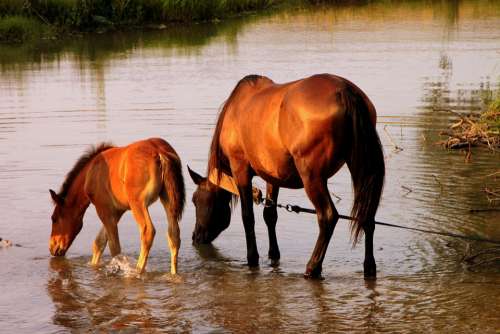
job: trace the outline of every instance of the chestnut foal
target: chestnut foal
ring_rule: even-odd
[[[119,220],[125,211],[131,210],[140,230],[141,248],[137,264],[137,272],[144,271],[155,234],[155,230],[147,208],[159,198],[166,212],[168,220],[168,232],[167,237],[171,255],[171,273],[176,275],[178,253],[180,245],[180,233],[178,223],[181,217],[185,200],[185,191],[180,158],[172,147],[161,138],[152,138],[132,143],[124,147],[116,147],[106,144],[101,144],[81,156],[67,176],[59,193],[49,190],[55,206],[52,216],[52,229],[49,248],[53,256],[64,256],[66,252],[83,226],[83,216],[90,203],[94,205],[98,215],[104,226],[100,231],[94,242],[92,264],[97,264],[108,242],[111,255],[116,257],[121,251],[117,226]]]

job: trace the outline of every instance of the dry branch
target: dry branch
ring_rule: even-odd
[[[459,115],[460,120],[451,125],[449,130],[442,131],[439,135],[448,137],[447,139],[439,142],[438,143],[449,149],[456,149],[469,148],[479,146],[487,147],[492,150],[500,149],[500,134],[493,128],[488,125],[488,122],[485,122],[478,118],[472,118],[472,116],[465,116]],[[490,113],[487,117],[493,119],[500,118],[500,114],[494,113]]]

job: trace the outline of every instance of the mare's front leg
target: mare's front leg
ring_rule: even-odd
[[[279,187],[273,185],[267,182],[266,189],[266,198],[270,205],[266,205],[263,211],[263,216],[268,229],[269,245],[269,249],[268,256],[271,261],[271,265],[275,266],[279,265],[280,256],[280,252],[277,240],[276,233],[276,225],[278,217],[276,204],[278,196],[279,191]]]
[[[255,224],[253,208],[253,197],[251,179],[249,166],[231,162],[231,168],[239,191],[242,211],[242,218],[245,231],[247,250],[247,259],[249,267],[256,267],[259,263],[259,256],[256,242],[255,229]]]
[[[305,274],[303,275],[307,278],[321,278],[322,265],[330,240],[339,217],[338,213],[331,199],[327,186],[327,181],[318,177],[307,177],[303,179],[304,187],[309,198],[313,204],[316,210],[319,228],[319,235],[311,257],[307,265]]]

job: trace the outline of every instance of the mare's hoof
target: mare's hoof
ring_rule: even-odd
[[[259,257],[255,257],[257,258],[249,258],[247,259],[247,263],[249,267],[258,267],[259,265]]]
[[[376,280],[376,271],[370,272],[366,272],[365,270],[364,275],[364,279],[367,280]]]
[[[270,259],[271,263],[270,264],[271,267],[279,267],[280,263],[280,260],[278,259]]]
[[[280,252],[278,251],[269,251],[268,256],[271,262],[271,267],[275,267],[279,266],[280,262]]]
[[[376,266],[374,265],[364,265],[364,278],[367,280],[375,280],[376,278]]]

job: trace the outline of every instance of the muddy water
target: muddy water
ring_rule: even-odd
[[[1,46],[0,60],[0,236],[23,246],[0,249],[0,325],[9,331],[36,333],[104,331],[191,332],[468,332],[497,333],[500,329],[500,268],[498,262],[470,266],[461,261],[467,247],[466,242],[381,227],[375,233],[375,248],[379,274],[377,282],[364,282],[362,272],[363,247],[350,248],[347,224],[339,222],[326,257],[323,281],[307,281],[301,277],[318,233],[314,216],[280,213],[277,231],[282,257],[280,267],[272,268],[267,258],[267,234],[260,207],[256,207],[258,247],[262,258],[259,270],[249,270],[245,265],[245,242],[239,209],[234,214],[231,226],[209,247],[196,248],[189,242],[194,224],[194,209],[189,200],[181,226],[180,278],[168,276],[169,257],[165,234],[165,218],[160,204],[153,205],[150,212],[158,230],[146,274],[138,277],[132,270],[139,248],[139,234],[130,213],[120,222],[120,236],[125,257],[117,260],[106,255],[100,267],[90,267],[91,243],[101,225],[92,207],[86,213],[84,227],[64,260],[51,258],[48,251],[51,205],[48,188],[59,188],[67,171],[90,144],[108,140],[120,145],[145,137],[160,136],[168,140],[180,154],[184,163],[201,172],[206,167],[208,147],[219,107],[240,77],[257,72],[283,82],[322,72],[335,73],[355,81],[371,98],[379,111],[379,131],[386,153],[387,183],[377,219],[404,225],[500,239],[500,216],[498,211],[468,212],[472,209],[492,209],[483,189],[499,187],[500,179],[487,175],[499,170],[500,155],[475,149],[470,163],[464,163],[464,152],[448,152],[435,145],[439,132],[455,117],[453,112],[476,112],[498,92],[500,72],[500,7],[493,2],[443,2],[433,5],[413,1],[408,4],[306,9],[275,13],[211,25],[199,25],[185,29],[95,36],[20,49]],[[348,173],[344,168],[329,181],[339,213],[348,213],[352,198]],[[310,206],[302,190],[280,192],[280,201]],[[185,172],[188,197],[194,188]],[[474,252],[489,245],[470,244]]]

